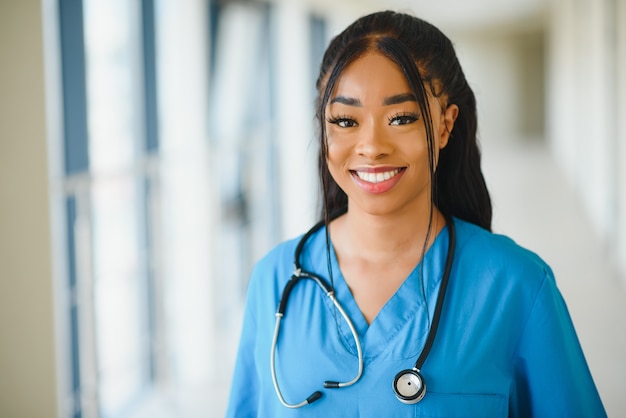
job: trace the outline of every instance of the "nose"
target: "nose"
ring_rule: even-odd
[[[393,144],[383,126],[376,123],[370,123],[363,127],[359,135],[359,140],[356,149],[357,154],[372,160],[375,160],[390,154],[393,150]]]

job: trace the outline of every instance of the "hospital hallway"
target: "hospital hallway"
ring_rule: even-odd
[[[626,303],[625,280],[619,278],[616,270],[611,268],[603,243],[596,237],[576,195],[552,159],[543,142],[531,141],[511,141],[504,144],[486,143],[483,147],[483,170],[491,193],[494,210],[493,231],[508,235],[520,244],[539,254],[553,269],[557,283],[566,301],[589,365],[609,417],[626,417],[626,398],[623,393],[626,380]]]

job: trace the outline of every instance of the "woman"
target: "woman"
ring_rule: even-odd
[[[247,305],[228,412],[231,417],[393,417],[408,416],[449,417],[519,417],[538,416],[595,417],[606,416],[564,302],[549,268],[540,258],[505,237],[491,233],[491,203],[481,171],[476,135],[476,109],[474,95],[467,83],[450,41],[435,27],[413,16],[383,11],[359,19],[332,41],[324,56],[318,81],[317,115],[320,131],[320,173],[325,202],[320,227],[300,238],[279,245],[257,264],[250,280]]]

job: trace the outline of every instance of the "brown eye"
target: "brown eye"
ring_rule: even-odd
[[[389,124],[393,126],[398,126],[410,124],[415,122],[419,119],[419,115],[415,113],[404,113],[398,114],[393,116],[389,118]]]
[[[338,126],[342,128],[350,128],[358,126],[357,122],[353,119],[346,117],[339,117],[335,118],[332,118],[327,120],[328,123],[337,125]]]

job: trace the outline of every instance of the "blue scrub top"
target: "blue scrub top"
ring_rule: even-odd
[[[298,409],[288,409],[281,404],[274,390],[270,369],[270,356],[277,306],[285,285],[292,275],[295,249],[299,239],[280,244],[256,265],[250,280],[243,326],[231,391],[227,417],[516,417],[602,417],[606,415],[582,351],[566,306],[549,267],[536,255],[522,248],[506,237],[494,234],[456,218],[457,243],[454,261],[440,323],[432,349],[421,370],[427,389],[424,399],[413,405],[402,404],[395,396],[391,385],[397,372],[413,367],[426,341],[444,268],[448,246],[447,228],[440,233],[424,258],[368,327],[340,271],[335,254],[331,250],[331,264],[337,298],[355,325],[361,340],[364,357],[364,371],[360,381],[347,388],[323,389],[324,380],[349,381],[357,374],[358,365],[355,344],[347,324],[318,286],[312,280],[300,280],[291,294],[281,326],[276,355],[277,378],[284,397],[290,403],[300,402],[318,390],[323,391],[322,399]],[[324,228],[309,238],[301,257],[302,268],[329,278]],[[425,285],[426,300],[420,283],[422,274]]]

